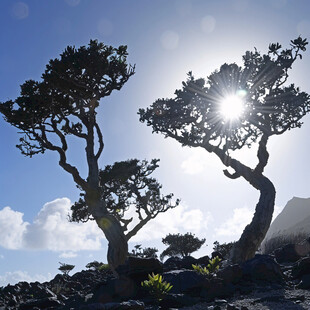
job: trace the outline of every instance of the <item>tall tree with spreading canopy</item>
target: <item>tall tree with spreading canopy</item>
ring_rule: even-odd
[[[107,167],[101,171],[98,162],[104,147],[103,135],[97,120],[97,109],[101,99],[108,96],[115,90],[120,90],[123,86],[134,73],[134,66],[127,64],[127,46],[121,46],[116,48],[91,40],[88,46],[83,46],[79,48],[68,46],[58,59],[50,60],[42,77],[42,81],[29,80],[22,84],[20,95],[17,99],[0,103],[0,111],[7,122],[17,128],[23,134],[17,146],[23,155],[31,157],[49,150],[54,151],[59,154],[59,165],[71,175],[83,194],[81,200],[73,206],[73,212],[72,219],[77,221],[93,218],[105,235],[109,243],[108,252],[108,263],[114,269],[119,265],[124,263],[128,253],[128,239],[135,234],[146,223],[160,212],[164,212],[175,205],[170,204],[172,195],[160,196],[160,184],[154,179],[149,176],[157,167],[158,160],[153,160],[149,163],[145,161],[132,160],[127,162],[123,162]],[[84,143],[88,170],[87,176],[83,177],[77,167],[68,162],[67,156],[69,147],[68,136],[73,136]],[[126,221],[122,217],[131,204],[135,204],[138,215],[138,223],[125,235],[130,219]]]
[[[302,57],[301,52],[306,51],[307,40],[299,37],[291,42],[290,47],[284,50],[279,43],[270,44],[268,54],[262,54],[256,50],[252,52],[247,51],[243,57],[243,66],[239,66],[235,63],[222,65],[219,70],[214,72],[206,79],[195,79],[190,71],[187,81],[183,83],[183,88],[175,91],[176,97],[171,99],[158,99],[148,108],[139,110],[140,120],[153,128],[153,132],[161,133],[178,141],[184,146],[195,147],[201,147],[210,153],[217,155],[224,165],[232,170],[224,170],[225,176],[234,179],[242,177],[261,193],[252,221],[244,230],[239,240],[232,249],[230,258],[234,262],[242,262],[253,257],[260,244],[264,238],[272,220],[276,192],[273,184],[263,173],[268,161],[269,155],[267,148],[268,139],[272,136],[282,134],[291,129],[301,127],[301,118],[310,111],[310,97],[293,84],[287,85],[289,70],[297,59]],[[258,144],[257,158],[258,162],[255,168],[249,167],[232,157],[233,151],[240,150],[246,147],[251,147],[254,143]]]

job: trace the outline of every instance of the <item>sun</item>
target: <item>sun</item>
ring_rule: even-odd
[[[244,101],[244,94],[242,93],[237,93],[223,98],[220,103],[220,112],[223,117],[227,120],[235,120],[239,118],[241,118],[240,117],[244,111],[245,106]]]

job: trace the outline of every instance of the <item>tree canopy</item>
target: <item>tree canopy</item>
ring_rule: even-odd
[[[246,180],[256,189],[260,191],[260,196],[252,222],[245,229],[240,239],[233,247],[232,261],[241,262],[254,256],[255,252],[263,239],[269,227],[274,209],[275,189],[270,180],[263,175],[264,170],[268,162],[269,154],[267,150],[268,139],[274,135],[280,135],[287,131],[302,126],[301,120],[310,110],[310,96],[301,90],[293,84],[288,84],[289,71],[296,60],[301,57],[308,43],[306,39],[299,37],[290,42],[290,47],[285,49],[278,43],[269,44],[268,54],[261,54],[256,48],[253,52],[247,51],[242,58],[244,66],[239,66],[235,63],[223,65],[205,79],[201,78],[195,79],[193,73],[189,72],[187,80],[182,83],[183,87],[175,91],[175,97],[170,99],[157,99],[148,109],[139,109],[140,121],[152,127],[154,133],[161,133],[178,141],[184,146],[204,148],[208,152],[216,154],[225,166],[230,168],[234,171],[223,170],[226,176],[233,179],[242,177]],[[253,146],[258,144],[257,157],[258,161],[254,170],[232,157],[233,151]],[[224,117],[223,108],[227,106],[233,111],[236,100],[239,104],[240,111],[236,117]],[[231,96],[235,100],[228,100]]]
[[[200,249],[203,244],[205,243],[206,239],[200,239],[193,234],[191,233],[187,233],[183,235],[178,233],[179,234],[169,234],[164,238],[162,240],[163,243],[168,246],[168,248],[164,250],[160,256],[161,260],[162,260],[167,256],[179,256],[183,257],[188,256],[192,253]]]
[[[109,242],[108,251],[108,262],[114,272],[117,266],[124,263],[128,254],[128,240],[134,235],[150,220],[158,214],[178,205],[179,201],[171,204],[172,194],[164,196],[160,193],[161,185],[149,175],[158,167],[158,160],[154,159],[150,163],[134,159],[117,163],[107,166],[101,171],[98,162],[104,147],[103,135],[97,120],[97,111],[101,99],[108,96],[115,90],[120,90],[123,86],[134,73],[135,67],[127,64],[127,46],[122,46],[115,48],[92,39],[88,45],[77,48],[68,46],[59,58],[50,60],[42,77],[41,81],[30,80],[21,85],[20,95],[17,99],[0,103],[0,111],[8,123],[19,129],[23,135],[17,146],[25,156],[32,156],[50,150],[59,153],[59,165],[72,176],[81,192],[81,198],[72,208],[72,221],[86,221],[93,218],[105,235]],[[68,161],[67,155],[70,148],[68,136],[73,136],[84,143],[88,172],[86,176],[82,176],[78,168]],[[126,218],[125,213],[131,207],[135,208],[138,220],[134,223],[132,218]],[[128,229],[130,222],[134,227]]]
[[[153,159],[150,163],[145,160],[140,161],[135,159],[125,161],[117,162],[112,165],[107,165],[104,169],[99,171],[100,187],[100,198],[105,204],[107,211],[115,217],[121,224],[127,240],[133,236],[149,221],[154,218],[160,213],[164,212],[179,205],[180,200],[176,199],[175,203],[172,202],[173,194],[171,193],[165,196],[161,194],[162,185],[154,178],[151,175],[158,166],[159,159]],[[80,200],[72,206],[72,214],[71,221],[80,222],[84,222],[94,219],[84,199],[86,193],[82,193]],[[129,228],[129,225],[134,222],[134,216],[128,217],[128,212],[130,208],[134,208],[138,221]]]

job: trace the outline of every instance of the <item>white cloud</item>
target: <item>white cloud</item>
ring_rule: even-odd
[[[157,239],[161,239],[170,233],[182,233],[191,232],[197,234],[199,234],[206,231],[208,224],[212,219],[211,213],[204,214],[201,210],[197,209],[189,210],[189,208],[183,205],[180,205],[175,208],[167,211],[167,212],[159,214],[156,218],[148,222],[135,236],[130,239],[130,242],[140,242],[153,240]],[[130,229],[133,226],[129,226]]]
[[[4,276],[0,275],[0,287],[5,286],[9,284],[13,285],[21,281],[32,282],[33,282],[37,281],[42,283],[43,282],[49,281],[53,278],[52,277],[51,273],[48,273],[47,276],[36,274],[33,276],[29,275],[28,272],[17,270],[18,271],[11,272],[7,272],[3,275]]]
[[[91,221],[86,223],[73,223],[68,221],[68,214],[70,213],[71,201],[67,198],[61,198],[45,204],[37,215],[32,224],[23,221],[23,213],[18,212],[6,207],[0,211],[0,245],[9,249],[28,249],[45,250],[60,251],[97,250],[101,248],[101,240],[104,239],[104,235],[95,223]]]
[[[0,212],[0,228],[1,226],[0,235],[0,246],[9,249],[17,249],[21,248],[22,244],[22,238],[26,231],[29,223],[23,221],[23,213],[13,210],[9,207],[4,207]]]
[[[209,156],[209,154],[203,149],[196,148],[196,149],[191,150],[192,155],[190,156],[181,163],[181,168],[182,170],[185,174],[194,175],[205,173],[207,170],[209,174],[211,170],[218,169],[223,169],[222,165],[218,159],[214,156]]]
[[[250,223],[253,217],[253,211],[246,207],[242,207],[244,208],[237,208],[233,210],[233,214],[232,218],[229,219],[224,222],[220,227],[215,229],[216,235],[219,236],[240,236],[244,229],[246,225]]]
[[[69,252],[64,252],[59,255],[59,258],[72,258],[77,257],[77,253],[76,252],[68,251]]]

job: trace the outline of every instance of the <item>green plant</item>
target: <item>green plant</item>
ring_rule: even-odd
[[[209,260],[209,265],[208,263],[207,267],[210,273],[216,273],[214,272],[218,271],[220,262],[221,262],[221,259],[217,256],[215,257],[214,258]]]
[[[141,286],[147,289],[151,295],[155,296],[156,299],[161,300],[166,296],[173,286],[169,283],[165,281],[163,281],[163,279],[161,275],[152,273],[152,275],[148,275],[149,280],[144,280],[146,281],[141,282]]]
[[[197,272],[203,275],[208,275],[210,273],[208,269],[206,267],[202,267],[201,265],[196,264],[192,264],[193,269]]]
[[[218,256],[217,256],[212,259],[209,260],[209,265],[208,263],[207,267],[202,267],[201,265],[195,264],[192,265],[193,269],[197,272],[203,275],[206,275],[213,274],[217,271],[218,271],[221,260]]]
[[[106,264],[102,263],[97,269],[97,270],[103,272],[101,271],[106,271],[110,270],[110,268],[109,264]]]

